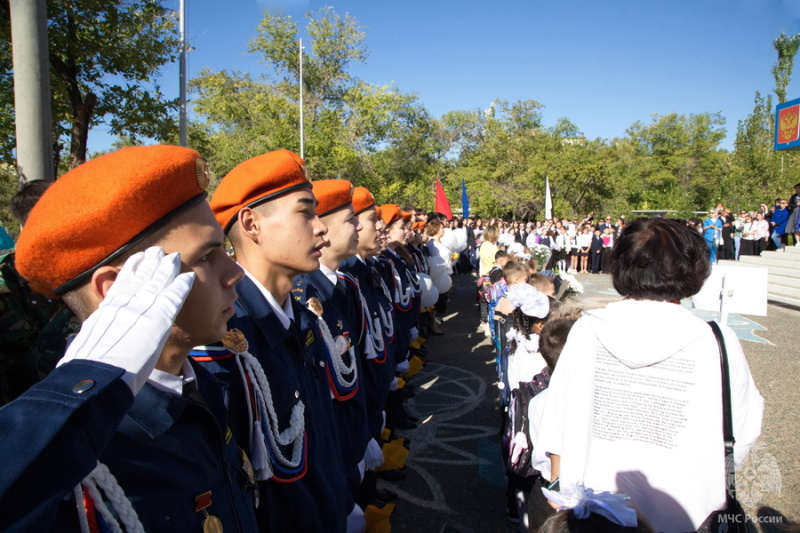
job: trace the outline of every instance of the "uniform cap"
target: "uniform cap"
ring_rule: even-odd
[[[352,203],[353,193],[353,184],[347,180],[331,179],[329,180],[321,180],[312,182],[312,190],[317,202],[317,216],[322,217],[335,211]]]
[[[236,221],[238,212],[245,207],[254,207],[293,191],[311,186],[303,159],[288,150],[282,149],[254,157],[236,166],[224,177],[211,198],[210,204],[213,212],[226,234]]]
[[[48,296],[60,296],[82,285],[97,268],[110,263],[184,211],[205,200],[209,177],[207,162],[195,151],[184,147],[159,145],[130,147],[95,158],[66,173],[49,187],[31,211],[19,239],[16,249],[16,265],[21,275],[28,280],[33,289]]]
[[[407,221],[411,220],[412,215],[410,212],[402,211],[401,210],[401,215],[403,219],[403,220]]]
[[[355,187],[352,201],[354,209],[354,213],[357,215],[371,207],[375,207],[376,203],[374,197],[368,189],[364,187]]]
[[[380,206],[381,216],[387,228],[393,223],[402,218],[401,210],[398,204],[385,204]]]

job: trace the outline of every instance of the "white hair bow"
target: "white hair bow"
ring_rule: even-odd
[[[572,509],[577,519],[587,519],[591,513],[598,514],[623,527],[636,527],[638,523],[636,511],[626,505],[630,497],[621,493],[602,492],[596,493],[590,488],[585,488],[582,483],[576,483],[559,492],[552,491],[542,487],[542,491],[547,499],[560,506],[559,511],[568,509]]]

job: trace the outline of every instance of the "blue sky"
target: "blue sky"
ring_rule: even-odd
[[[248,71],[256,77],[265,70],[256,55],[247,53],[247,46],[265,10],[292,16],[304,29],[305,13],[331,4],[339,14],[349,13],[363,26],[370,55],[365,63],[353,66],[351,73],[372,84],[393,84],[403,92],[415,93],[434,117],[458,109],[484,109],[496,98],[512,101],[533,99],[543,104],[544,125],[550,126],[560,117],[568,117],[589,139],[623,137],[627,128],[636,121],[650,123],[652,114],[719,112],[725,117],[728,136],[722,147],[732,149],[737,123],[752,111],[755,90],[771,94],[775,84],[770,70],[778,57],[771,43],[781,33],[800,33],[800,3],[796,0],[562,0],[496,0],[491,2],[472,0],[355,0],[320,2],[308,0],[188,0],[188,40],[194,49],[189,55],[189,78],[204,68]],[[166,69],[162,83],[165,90],[177,92],[177,65]],[[800,61],[798,56],[788,99],[800,98]],[[90,149],[105,141],[99,131],[90,135]],[[168,0],[167,5],[178,9],[178,0]]]

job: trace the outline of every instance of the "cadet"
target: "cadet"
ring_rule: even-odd
[[[396,373],[401,374],[409,370],[409,352],[410,344],[417,336],[416,325],[421,293],[420,286],[413,268],[413,259],[405,248],[407,242],[410,213],[404,213],[397,204],[386,204],[381,206],[381,215],[386,227],[386,247],[378,258],[386,273],[384,279],[390,290],[394,307],[394,322],[396,353]],[[403,398],[414,393],[398,389],[390,392],[385,408],[386,412],[386,426],[392,429],[412,429],[417,427],[416,422],[404,411]]]
[[[349,274],[357,281],[363,303],[362,310],[366,327],[362,348],[367,361],[364,365],[369,425],[371,438],[380,439],[383,426],[383,409],[394,374],[394,361],[389,344],[392,336],[387,334],[385,323],[391,323],[390,311],[381,305],[377,295],[383,291],[380,287],[380,278],[374,274],[365,259],[378,255],[381,250],[381,232],[384,227],[383,220],[378,216],[374,196],[365,187],[356,187],[353,196],[354,213],[362,228],[359,233],[358,254],[344,261],[341,268],[343,272]]]
[[[71,525],[122,522],[126,528],[142,528],[147,531],[199,531],[223,527],[227,531],[255,531],[254,490],[246,458],[227,430],[226,396],[221,383],[186,360],[191,346],[223,337],[242,271],[226,254],[223,234],[206,202],[207,165],[197,152],[178,146],[129,147],[93,160],[65,174],[47,190],[30,214],[17,245],[17,268],[36,291],[62,297],[84,324],[54,373],[1,410],[3,429],[16,416],[9,467],[0,484],[0,530],[46,530],[53,519],[53,507],[91,470],[75,493],[82,503],[64,502],[55,529],[66,530]],[[34,429],[19,423],[21,415]],[[95,490],[101,487],[111,504]]]
[[[347,515],[363,524],[363,516],[357,508],[347,487],[327,377],[325,345],[315,314],[290,297],[295,275],[317,271],[323,248],[329,244],[326,238],[327,229],[316,214],[316,203],[303,160],[288,150],[278,150],[251,159],[237,166],[222,180],[211,201],[211,207],[232,243],[238,263],[245,269],[246,276],[237,288],[239,296],[229,327],[234,329],[238,346],[227,345],[229,353],[209,353],[201,357],[215,374],[233,384],[236,420],[233,434],[249,444],[262,490],[258,518],[262,529],[279,532],[345,532]]]
[[[295,280],[294,297],[313,311],[318,308],[325,325],[322,329],[330,331],[330,335],[326,335],[326,345],[335,347],[342,362],[331,359],[326,367],[337,419],[345,469],[355,496],[362,479],[364,469],[371,470],[383,461],[380,445],[370,437],[367,421],[366,393],[363,383],[362,348],[360,342],[364,330],[360,297],[353,280],[337,271],[343,261],[358,252],[358,232],[362,229],[353,213],[352,198],[353,186],[349,181],[336,179],[313,181],[313,192],[317,200],[317,214],[328,229],[329,247],[323,248],[319,270],[298,276]],[[370,454],[366,457],[368,443]]]

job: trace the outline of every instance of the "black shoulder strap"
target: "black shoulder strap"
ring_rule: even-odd
[[[735,486],[735,478],[733,454],[733,447],[735,443],[732,420],[730,380],[729,368],[726,348],[723,336],[719,325],[713,321],[708,322],[716,338],[719,347],[722,383],[723,430],[725,451],[726,485],[729,499],[736,499]]]

